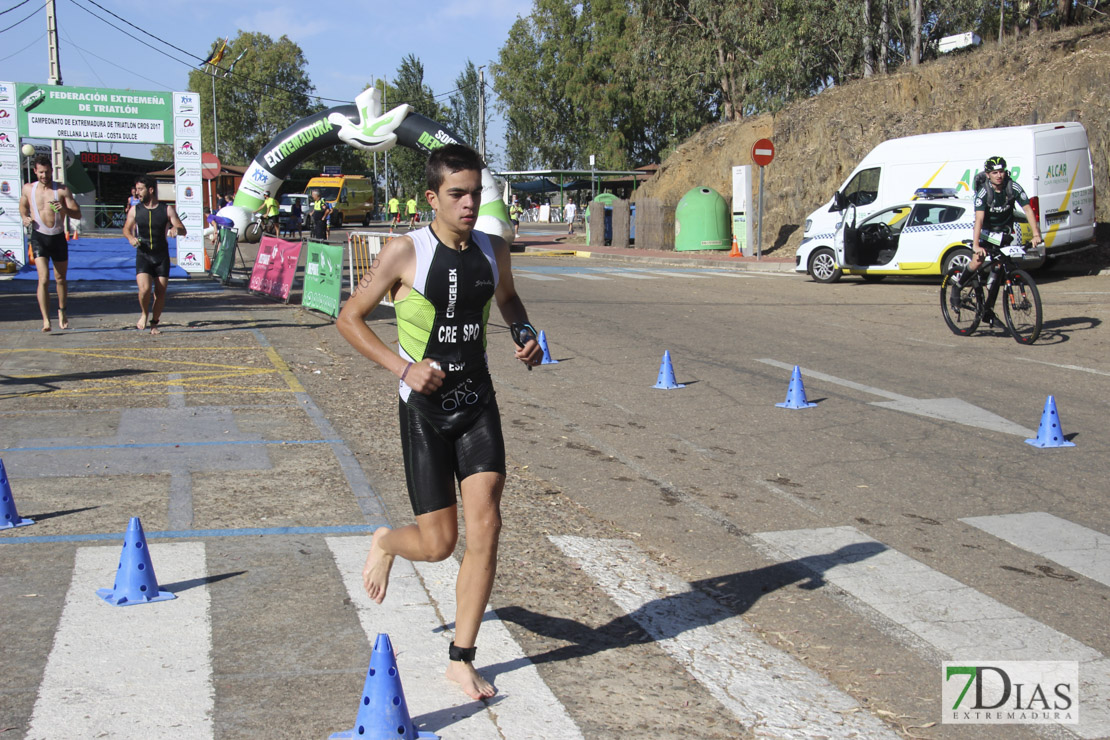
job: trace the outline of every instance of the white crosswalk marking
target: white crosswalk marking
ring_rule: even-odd
[[[419,563],[419,573],[410,562],[398,558],[393,565],[386,602],[382,605],[373,604],[363,590],[361,572],[372,539],[368,537],[327,537],[327,542],[371,645],[379,632],[388,634],[398,655],[398,667],[412,720],[424,731],[435,731],[445,740],[455,738],[500,740],[504,738],[582,738],[581,733],[501,622],[487,615],[478,639],[477,667],[499,667],[497,675],[483,674],[497,686],[500,697],[487,708],[484,703],[468,700],[461,690],[444,677],[451,635],[443,625],[454,620],[454,591],[458,568],[453,558],[437,564]],[[356,714],[358,697],[352,697],[352,724]]]
[[[537,281],[560,281],[561,278],[540,274],[528,272],[518,268],[513,271],[514,277],[519,278],[525,278]]]
[[[671,658],[678,662],[739,720],[757,733],[782,738],[811,738],[817,736],[877,738],[898,737],[880,721],[860,709],[857,702],[787,654],[765,644],[741,618],[680,579],[658,569],[631,542],[616,540],[592,540],[568,536],[551,536],[552,541],[606,591],[611,599],[643,628]]]
[[[1065,727],[1083,738],[1096,738],[1110,734],[1110,660],[1095,650],[903,554],[890,549],[851,526],[762,533],[753,535],[781,554],[784,560],[802,560],[802,564],[879,614],[909,631],[949,659],[974,661],[1025,660],[1076,661],[1080,663],[1080,724]]]
[[[27,738],[110,738],[121,740],[166,737],[205,740],[213,737],[212,716],[214,702],[212,678],[208,585],[196,585],[180,592],[175,600],[118,607],[105,603],[95,594],[98,588],[112,588],[120,556],[120,547],[78,547],[71,582],[28,730]],[[206,576],[205,549],[201,542],[151,545],[150,554],[160,586]]]
[[[657,276],[622,270],[598,270],[601,272],[618,277],[633,279],[648,280],[655,280],[659,279]]]
[[[963,518],[962,521],[1008,542],[1020,548],[1039,555],[1105,585],[1110,586],[1110,536],[1044,512]]]
[[[611,280],[614,278],[586,272],[567,272],[565,276],[587,280]]]
[[[679,278],[702,279],[710,279],[710,276],[691,272],[687,272],[660,270],[654,270],[639,269],[636,271],[648,274]]]

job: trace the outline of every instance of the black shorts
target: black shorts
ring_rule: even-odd
[[[409,495],[414,514],[419,515],[444,509],[456,503],[455,480],[461,481],[476,473],[493,472],[505,475],[505,449],[498,406],[492,392],[487,402],[477,413],[458,418],[462,423],[443,425],[435,424],[403,400],[399,401],[401,440]]]
[[[68,262],[68,242],[64,233],[49,235],[32,229],[30,241],[34,258],[46,258],[56,263],[63,263]]]
[[[141,247],[136,250],[136,275],[145,273],[157,277],[169,277],[171,261],[168,249],[164,251],[151,251]]]

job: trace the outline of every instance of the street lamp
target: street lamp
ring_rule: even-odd
[[[32,158],[35,154],[35,149],[33,145],[29,144],[23,144],[21,151],[25,158],[27,169],[27,181],[29,184],[32,180],[31,171],[31,162]]]

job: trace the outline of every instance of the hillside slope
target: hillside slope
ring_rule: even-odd
[[[771,137],[776,149],[775,160],[765,171],[763,250],[781,256],[792,255],[800,241],[805,217],[829,198],[868,151],[885,139],[925,133],[1076,120],[1086,126],[1094,165],[1097,200],[1096,220],[1110,222],[1110,22],[997,44],[993,43],[900,72],[835,87],[770,115],[708,126],[683,143],[638,192],[638,197],[656,197],[674,206],[691,187],[708,186],[731,199],[731,166],[751,163],[750,148],[758,138]]]

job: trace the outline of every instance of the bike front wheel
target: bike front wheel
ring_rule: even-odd
[[[1042,306],[1038,290],[1031,276],[1023,270],[1016,270],[1010,276],[1003,290],[1004,316],[1012,336],[1018,343],[1028,345],[1034,343],[1039,336],[1042,326]]]
[[[945,275],[941,283],[940,298],[942,314],[951,332],[961,336],[968,336],[976,330],[981,320],[984,295],[977,277],[973,277],[963,287],[956,290],[956,280],[962,269],[956,268]]]

